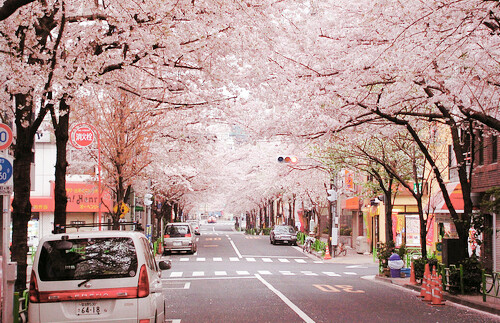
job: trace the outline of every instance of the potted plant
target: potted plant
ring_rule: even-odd
[[[377,251],[377,257],[379,260],[379,268],[381,273],[385,276],[389,277],[390,275],[390,269],[388,266],[388,260],[389,258],[392,254],[395,248],[394,245],[394,241],[390,241],[386,243],[379,243],[379,245]]]

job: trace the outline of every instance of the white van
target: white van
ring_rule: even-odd
[[[161,270],[170,269],[170,263],[162,261],[156,263],[149,241],[142,233],[129,231],[94,231],[92,232],[66,233],[47,236],[41,239],[34,260],[30,283],[29,294],[28,321],[32,323],[45,322],[90,322],[94,321],[105,322],[133,322],[138,323],[163,322],[165,318],[165,302],[162,290]]]

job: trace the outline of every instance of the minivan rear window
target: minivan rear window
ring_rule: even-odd
[[[190,233],[189,225],[168,225],[165,230],[165,234],[170,235],[170,237],[185,237],[185,235]]]
[[[43,243],[38,264],[39,279],[43,281],[75,280],[88,279],[104,279],[109,278],[132,277],[136,275],[137,271],[137,258],[136,251],[133,240],[127,237],[110,237],[106,238],[73,239],[63,240],[47,241]]]

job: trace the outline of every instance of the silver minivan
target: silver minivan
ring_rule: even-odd
[[[173,223],[168,223],[165,228],[164,232],[163,243],[163,254],[166,255],[173,251],[185,251],[191,253],[195,253],[197,250],[197,242],[196,235],[200,235],[200,233],[194,230],[190,223],[184,222],[175,222]]]
[[[156,262],[150,243],[142,233],[129,231],[94,231],[92,232],[66,233],[47,236],[41,239],[35,256],[31,274],[29,293],[28,319],[29,323],[46,322],[88,322],[92,321],[107,322],[163,322],[165,318],[165,303],[161,279],[161,271],[170,268],[170,264],[164,261]]]

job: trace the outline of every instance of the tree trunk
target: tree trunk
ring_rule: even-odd
[[[30,191],[31,184],[30,179],[30,170],[32,158],[32,151],[34,143],[34,132],[31,126],[24,127],[26,122],[31,122],[33,115],[33,108],[30,94],[15,94],[16,110],[15,120],[16,126],[16,143],[14,147],[13,178],[13,182],[14,198],[12,204],[12,245],[17,247],[11,249],[12,261],[17,262],[17,279],[15,283],[15,290],[21,292],[26,289],[27,265],[27,255],[28,251],[27,238],[27,226],[31,216]]]
[[[66,212],[67,203],[66,184],[66,172],[68,164],[67,159],[67,144],[69,136],[69,118],[70,108],[67,104],[65,99],[61,99],[60,106],[60,115],[58,124],[54,118],[53,121],[53,125],[55,129],[56,143],[56,153],[55,176],[54,197],[55,201],[54,220],[54,231],[65,232],[67,215]]]
[[[386,228],[385,226],[386,232],[386,242],[393,241],[394,241],[393,232],[392,210],[393,209],[391,189],[392,185],[392,179],[391,182],[390,186],[389,184],[390,189],[385,191],[384,192],[384,197],[385,201],[384,202],[385,210]]]

